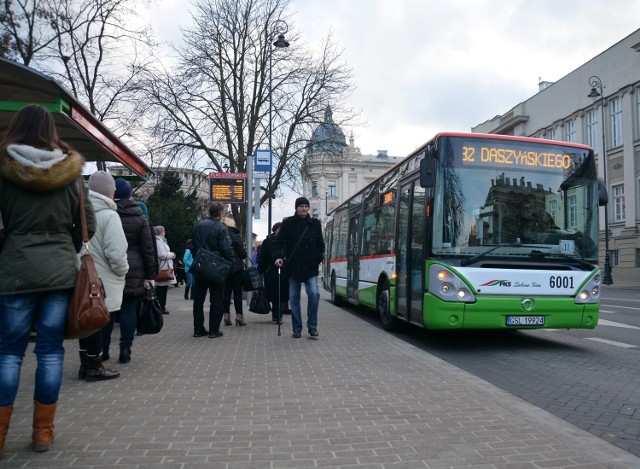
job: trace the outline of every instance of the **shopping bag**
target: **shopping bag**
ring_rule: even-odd
[[[243,269],[241,276],[243,290],[246,292],[253,291],[263,288],[263,282],[262,277],[256,268],[252,265]]]
[[[163,326],[162,308],[152,289],[147,294],[138,304],[136,329],[139,334],[156,334],[160,332]]]
[[[264,289],[259,289],[253,293],[250,303],[249,307],[249,311],[259,314],[268,314],[270,311],[270,304]]]

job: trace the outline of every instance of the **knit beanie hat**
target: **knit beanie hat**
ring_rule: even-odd
[[[145,203],[144,203],[140,201],[136,201],[136,203],[140,208],[141,209],[144,216],[144,217],[148,219],[148,209]]]
[[[118,200],[122,199],[126,200],[131,198],[132,194],[132,189],[129,183],[125,179],[119,178],[115,180],[116,189],[114,199]]]
[[[301,205],[305,205],[310,206],[309,200],[307,198],[303,197],[296,198],[295,205],[296,210],[298,206]]]
[[[116,189],[116,186],[113,178],[108,172],[104,171],[97,171],[90,175],[88,185],[89,189],[93,191],[101,194],[107,197],[111,197]]]

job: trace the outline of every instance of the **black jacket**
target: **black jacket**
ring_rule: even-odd
[[[140,297],[145,295],[144,280],[155,280],[157,269],[157,259],[155,251],[155,239],[151,234],[148,221],[135,201],[128,199],[121,199],[116,201],[117,211],[120,217],[125,235],[128,243],[127,258],[129,265],[129,269],[126,275],[124,297]]]
[[[226,259],[233,262],[234,258],[234,253],[232,248],[231,241],[227,227],[217,219],[212,217],[208,217],[196,224],[192,231],[192,250],[193,258],[196,259],[198,251],[201,247],[211,251],[216,251]]]
[[[285,266],[289,276],[299,281],[303,281],[318,275],[319,264],[323,261],[325,245],[320,221],[307,215],[304,219],[295,214],[284,219],[280,231],[275,239],[274,251],[278,258],[285,259]]]
[[[232,265],[231,272],[236,272],[244,269],[244,265],[243,261],[247,256],[247,252],[244,246],[244,244],[238,229],[230,226],[228,230],[231,242],[232,249],[234,253],[234,260]]]
[[[270,233],[266,238],[260,247],[258,262],[258,271],[263,275],[266,293],[270,302],[285,302],[289,300],[289,296],[288,277],[282,268],[278,274],[278,269],[274,264],[277,258],[274,251],[276,234]],[[278,292],[278,285],[280,288]]]

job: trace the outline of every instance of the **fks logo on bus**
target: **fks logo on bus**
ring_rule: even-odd
[[[511,287],[511,282],[507,280],[492,280],[490,281],[485,283],[479,286],[484,286],[503,287]]]

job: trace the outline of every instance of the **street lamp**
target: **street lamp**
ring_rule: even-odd
[[[272,225],[272,170],[273,160],[272,137],[272,64],[273,48],[270,44],[269,55],[269,150],[271,154],[271,164],[269,172],[268,187],[268,233]],[[274,48],[285,48],[289,46],[289,42],[285,41],[285,35],[288,31],[288,24],[283,20],[278,19],[274,23],[269,41],[277,35],[277,39],[273,43]]]
[[[603,89],[603,84],[600,78],[596,76],[591,76],[589,79],[589,85],[592,87],[588,97],[593,98],[601,97],[601,110],[602,132],[602,151],[603,173],[603,177],[605,188],[607,188],[607,168],[606,147],[605,124],[605,114],[604,110],[605,100]],[[604,204],[605,228],[605,254],[603,280],[603,284],[608,285],[613,284],[609,250],[609,229],[608,208],[608,204]]]

